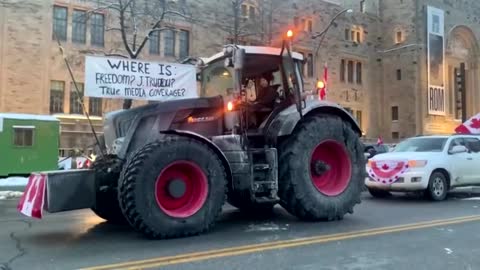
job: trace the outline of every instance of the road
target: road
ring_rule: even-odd
[[[365,193],[361,206],[355,207],[355,213],[340,221],[315,223],[300,222],[280,208],[276,209],[274,218],[260,220],[246,217],[233,208],[227,206],[216,228],[210,233],[195,237],[159,241],[148,240],[126,227],[110,225],[87,210],[48,215],[42,220],[25,219],[17,213],[15,200],[0,200],[0,269],[144,269],[206,269],[210,270],[231,269],[260,269],[264,270],[295,269],[410,269],[473,269],[480,264],[480,252],[478,228],[480,224],[480,200],[473,198],[452,197],[447,201],[434,203],[412,196],[397,196],[387,199],[373,199]]]

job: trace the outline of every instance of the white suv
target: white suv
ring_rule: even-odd
[[[457,134],[449,136],[420,136],[407,139],[397,145],[392,152],[376,155],[368,161],[366,168],[368,176],[365,183],[371,195],[375,197],[384,197],[390,195],[389,191],[423,191],[431,200],[441,200],[445,199],[448,191],[455,187],[480,185],[480,135],[472,135]]]

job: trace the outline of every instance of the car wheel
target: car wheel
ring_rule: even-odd
[[[428,186],[426,192],[425,190],[425,195],[430,199],[434,201],[441,201],[445,199],[447,195],[448,189],[448,187],[447,176],[442,172],[437,171],[432,173],[430,177]]]

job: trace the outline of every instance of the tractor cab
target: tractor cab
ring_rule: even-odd
[[[300,72],[303,59],[302,55],[298,53],[287,54],[287,49],[267,47],[249,46],[227,45],[225,50],[205,60],[201,65],[199,76],[201,83],[200,96],[205,97],[222,96],[226,103],[232,102],[238,105],[242,104],[246,112],[245,123],[247,130],[255,130],[260,128],[272,117],[278,112],[290,106],[295,104],[295,82],[300,91],[303,86]],[[242,49],[241,67],[235,66],[235,58]],[[240,89],[235,89],[238,84]]]

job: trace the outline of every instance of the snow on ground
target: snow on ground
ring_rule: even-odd
[[[28,181],[28,178],[24,177],[10,177],[8,178],[0,179],[0,187],[17,186],[26,186]]]
[[[14,198],[18,198],[22,196],[23,194],[23,192],[17,191],[0,191],[0,200],[10,199]]]

